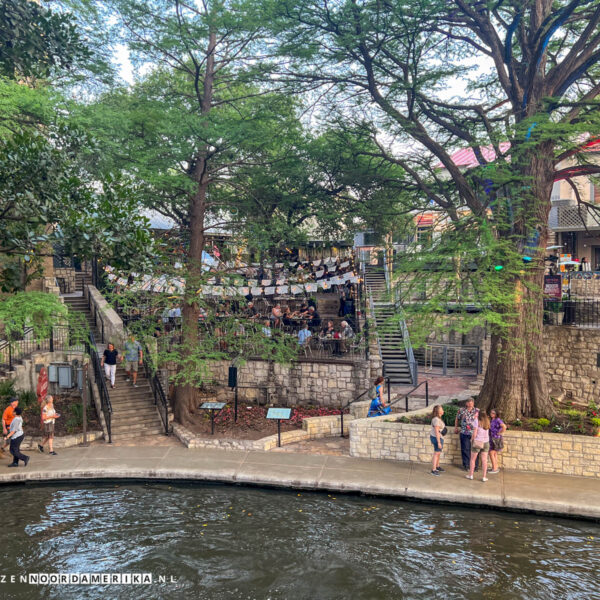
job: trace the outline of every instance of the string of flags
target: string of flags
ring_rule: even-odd
[[[317,271],[317,280],[305,283],[289,283],[286,278],[274,280],[260,280],[250,279],[246,281],[240,278],[233,277],[233,282],[218,284],[215,277],[208,279],[206,285],[200,286],[196,293],[206,296],[233,296],[238,295],[247,296],[250,292],[253,296],[270,295],[284,295],[291,294],[296,295],[304,292],[315,293],[320,289],[326,290],[335,285],[342,285],[348,282],[355,284],[361,280],[353,271],[325,278],[319,276]],[[185,282],[183,278],[169,278],[165,275],[157,277],[146,275],[140,276],[136,273],[131,273],[135,281],[128,285],[127,279],[115,273],[114,267],[106,266],[104,268],[110,281],[122,287],[127,287],[133,291],[139,291],[166,292],[174,295],[183,294],[185,287]],[[340,265],[340,268],[346,268],[349,263],[344,266]],[[247,285],[238,285],[243,282]]]

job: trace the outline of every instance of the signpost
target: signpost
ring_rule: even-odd
[[[204,402],[200,407],[200,409],[207,410],[211,410],[211,435],[214,435],[214,420],[216,412],[220,412],[226,405],[226,403],[220,402]]]
[[[562,300],[562,277],[559,275],[544,275],[544,296],[556,300]]]
[[[268,419],[272,419],[277,420],[278,434],[278,447],[282,446],[281,445],[281,420],[290,420],[292,408],[269,408],[266,417]]]

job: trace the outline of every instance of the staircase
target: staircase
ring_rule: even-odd
[[[132,382],[125,382],[126,376],[123,366],[118,363],[114,389],[107,383],[108,391],[112,407],[111,430],[112,441],[117,441],[164,433],[164,429],[160,417],[154,404],[154,396],[143,366],[141,366],[138,375],[136,388],[132,387]],[[88,304],[84,296],[64,296],[65,304],[71,309],[83,313],[98,345],[98,353],[100,358],[106,346],[102,341],[102,332],[95,325],[92,313],[88,309]],[[123,352],[122,348],[117,347],[121,356]]]
[[[394,305],[391,303],[376,303],[374,307],[377,326],[377,332],[382,359],[384,364],[384,370],[385,376],[390,378],[391,384],[405,385],[409,385],[413,383],[409,364],[407,358],[401,329],[397,320],[389,320],[396,314]]]
[[[379,302],[383,300],[387,289],[384,271],[382,267],[370,265],[365,265],[365,284],[368,289],[370,289],[372,296],[374,302]]]
[[[81,292],[82,296],[86,285],[91,284],[91,276],[85,272],[75,272],[75,292]]]

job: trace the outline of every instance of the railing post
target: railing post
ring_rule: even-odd
[[[344,438],[344,434],[343,415],[343,408],[341,408],[340,411],[340,422],[341,426],[340,433],[340,437]]]
[[[9,362],[8,360],[9,366],[9,371],[12,371],[12,344],[9,338],[8,345],[8,354]]]
[[[409,399],[407,394],[405,397],[405,412],[409,412]]]
[[[102,323],[101,332],[101,341],[104,345],[105,342],[104,335],[104,322],[102,318],[101,320],[101,325]]]
[[[447,366],[448,352],[448,348],[445,344],[443,347],[443,366],[442,364],[443,372],[443,376],[447,375]]]
[[[50,352],[54,352],[54,338],[53,333],[54,327],[52,324],[50,327],[50,331],[49,350]]]
[[[390,377],[387,377],[386,379],[387,385],[387,389],[388,405],[390,404],[391,400],[391,386]]]
[[[426,380],[425,383],[426,401],[426,407],[428,407],[429,396],[428,389],[428,380]]]

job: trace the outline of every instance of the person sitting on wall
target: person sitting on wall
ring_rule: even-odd
[[[391,411],[391,406],[386,406],[383,400],[383,387],[384,377],[380,376],[374,381],[375,391],[375,396],[371,402],[367,416],[368,417],[375,417],[389,414]]]

